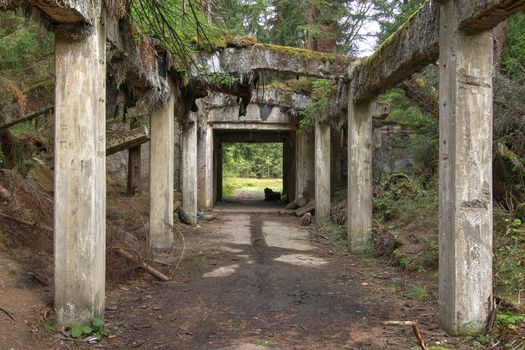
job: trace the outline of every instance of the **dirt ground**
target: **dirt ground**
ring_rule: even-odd
[[[418,320],[427,343],[445,345],[453,349],[470,349],[461,340],[447,337],[439,328],[436,315],[437,303],[432,280],[414,280],[373,259],[350,255],[317,234],[314,227],[300,227],[296,217],[280,216],[274,212],[258,213],[251,204],[244,204],[246,212],[223,210],[217,218],[181,233],[175,250],[171,254],[158,256],[153,260],[175,264],[183,251],[183,257],[172,281],[167,283],[159,282],[146,274],[125,283],[112,283],[107,287],[106,320],[112,329],[112,337],[94,345],[62,341],[45,334],[41,317],[52,297],[49,287],[16,285],[21,268],[12,263],[1,262],[7,267],[1,274],[0,306],[11,311],[17,321],[12,320],[0,311],[0,349],[61,349],[92,348],[115,349],[355,349],[418,349],[418,344],[410,327],[383,325],[388,320]],[[430,292],[424,298],[415,292],[415,285]]]

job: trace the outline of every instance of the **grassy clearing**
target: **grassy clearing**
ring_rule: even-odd
[[[230,196],[234,195],[234,190],[249,191],[257,191],[263,193],[265,188],[269,188],[277,192],[282,192],[282,179],[265,179],[249,178],[229,177],[225,177],[223,181],[223,196]]]

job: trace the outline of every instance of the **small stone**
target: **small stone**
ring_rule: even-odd
[[[303,226],[309,226],[311,223],[311,219],[312,217],[310,213],[307,213],[303,215],[300,220],[300,225]]]

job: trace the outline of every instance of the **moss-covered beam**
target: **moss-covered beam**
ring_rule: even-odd
[[[203,52],[197,59],[198,68],[193,73],[194,78],[204,74],[214,73],[231,74],[241,78],[246,75],[253,75],[254,72],[267,71],[296,75],[330,79],[346,79],[349,66],[355,61],[352,57],[317,52],[296,48],[266,44],[249,44],[245,46],[220,48],[212,52]]]
[[[490,29],[494,27],[502,21],[517,12],[525,10],[525,0],[468,0],[460,7],[461,11],[461,15],[460,28],[461,29],[467,32],[473,32]]]
[[[356,102],[367,100],[394,87],[402,81],[431,63],[435,62],[439,56],[439,17],[440,5],[438,0],[427,0],[416,13],[381,45],[377,49],[372,55],[360,61],[356,66],[352,74],[353,86],[353,97]],[[461,0],[461,9],[459,29],[469,32],[474,32],[490,29],[506,18],[513,14],[525,9],[525,0]]]
[[[143,126],[134,129],[122,131],[118,131],[112,132],[107,135],[106,155],[108,156],[115,153],[134,147],[138,146],[149,141],[150,139],[149,131],[147,127]]]
[[[19,97],[14,99],[0,107],[0,130],[3,130],[22,122],[33,119],[54,109],[54,81],[45,81],[21,93]]]
[[[439,5],[434,1],[427,1],[414,15],[382,44],[376,50],[372,55],[361,60],[356,66],[352,74],[353,97],[355,101],[361,101],[368,100],[395,86],[408,77],[431,63],[435,62],[439,55]]]

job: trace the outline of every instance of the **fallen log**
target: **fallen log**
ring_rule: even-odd
[[[296,210],[295,211],[296,216],[301,217],[305,214],[308,213],[313,212],[311,211],[315,210],[315,200],[312,200],[306,204],[307,205],[303,207]]]
[[[159,271],[150,265],[145,262],[142,261],[138,258],[125,250],[121,248],[115,247],[114,250],[119,254],[131,261],[138,264],[147,272],[159,280],[165,282],[170,280],[170,278]]]

